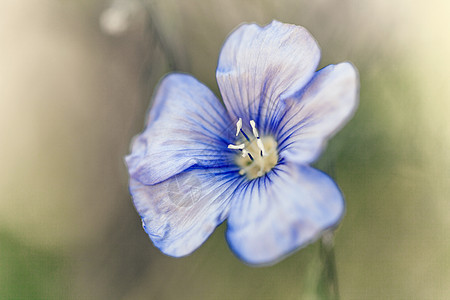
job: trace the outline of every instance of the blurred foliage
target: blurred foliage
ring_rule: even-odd
[[[178,259],[167,257],[154,248],[142,229],[127,190],[127,174],[123,162],[131,138],[142,129],[152,92],[160,77],[171,69],[191,73],[219,94],[214,75],[220,47],[231,30],[243,22],[269,23],[272,19],[303,25],[314,35],[322,49],[321,66],[347,60],[355,64],[360,72],[360,106],[355,116],[346,127],[333,138],[316,166],[332,174],[347,198],[347,213],[336,234],[336,259],[341,299],[448,299],[450,292],[450,204],[448,200],[450,193],[450,123],[448,119],[450,92],[448,81],[450,42],[449,4],[443,0],[414,3],[405,0],[361,1],[355,0],[283,1],[121,0],[112,1],[5,0],[0,15],[0,103],[3,114],[0,124],[2,166],[0,181],[0,299],[299,299],[314,299],[321,276],[320,245],[313,244],[271,267],[251,268],[239,261],[228,248],[224,236],[226,224],[222,224],[205,244],[189,257]],[[108,35],[101,24],[101,16],[112,4],[128,9],[125,26],[123,31]]]
[[[67,260],[55,249],[48,251],[27,245],[20,241],[14,236],[5,232],[0,232],[0,283],[0,299],[64,299],[70,296],[66,291],[68,280],[65,273],[67,266]]]

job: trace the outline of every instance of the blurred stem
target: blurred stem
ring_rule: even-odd
[[[322,270],[321,270],[317,288],[317,294],[319,295],[319,299],[339,300],[339,293],[337,273],[336,263],[334,249],[334,227],[324,232],[320,241],[320,258]],[[321,163],[324,171],[330,175],[336,181],[335,154],[333,144],[330,143],[328,152]]]
[[[323,235],[320,241],[320,256],[322,264],[322,269],[317,288],[318,290],[317,292],[321,299],[339,300],[338,282],[336,265],[334,249],[334,235],[333,231],[326,231]]]
[[[160,29],[159,24],[155,18],[153,14],[153,10],[149,1],[141,0],[140,1],[146,12],[147,16],[148,24],[157,42],[166,56],[168,64],[169,70],[174,71],[178,69],[176,62],[175,57],[170,48]]]

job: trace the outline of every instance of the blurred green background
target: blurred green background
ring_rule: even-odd
[[[450,121],[448,116],[450,109],[450,3],[444,0],[415,1],[401,0],[360,1],[354,0],[330,1],[251,0],[213,1],[189,0],[139,1],[2,0],[0,14],[0,190],[0,299],[300,299],[313,299],[319,266],[317,244],[313,244],[272,267],[252,268],[243,264],[230,252],[223,237],[226,224],[222,225],[201,248],[189,257],[178,259],[167,257],[154,248],[142,228],[127,191],[127,173],[123,161],[131,138],[141,130],[153,89],[159,78],[173,67],[192,74],[217,92],[214,74],[220,48],[230,31],[242,22],[267,23],[274,19],[304,26],[314,35],[322,49],[321,66],[348,60],[356,65],[360,73],[360,106],[353,120],[332,140],[318,165],[334,162],[336,179],[347,199],[347,214],[336,234],[335,247],[341,299],[450,299]]]

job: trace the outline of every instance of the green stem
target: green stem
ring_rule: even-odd
[[[326,231],[323,235],[320,241],[320,255],[322,263],[322,270],[318,286],[318,293],[321,297],[321,299],[326,299],[339,300],[339,294],[337,272],[336,265],[334,249],[334,235],[333,231]]]
[[[320,259],[322,268],[317,288],[317,291],[320,299],[339,300],[339,290],[335,255],[334,250],[334,228],[331,228],[323,233],[320,242]],[[323,170],[331,176],[334,180],[336,179],[335,156],[332,147],[332,143],[330,146],[329,153],[322,162],[323,164]]]

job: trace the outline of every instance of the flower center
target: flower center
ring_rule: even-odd
[[[236,136],[240,134],[246,139],[242,139],[242,143],[235,145],[231,144],[227,147],[241,152],[235,159],[236,164],[241,168],[239,172],[240,175],[246,175],[248,179],[254,179],[262,176],[267,173],[277,164],[278,160],[277,143],[272,136],[266,136],[260,137],[254,120],[250,121],[254,138],[252,140],[242,129],[242,120],[240,117],[235,127],[237,127]]]

